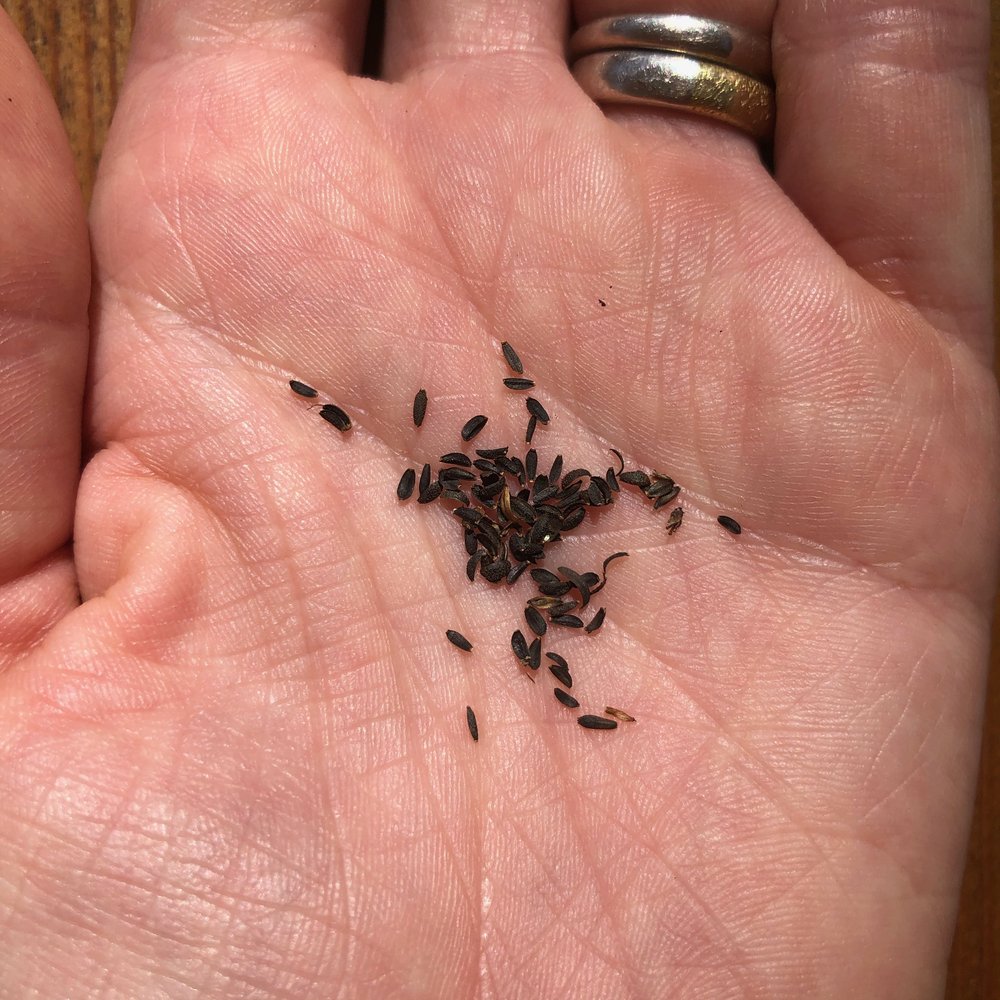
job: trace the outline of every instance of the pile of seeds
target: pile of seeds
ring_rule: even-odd
[[[542,638],[550,639],[560,628],[595,633],[602,627],[608,610],[602,605],[585,619],[583,613],[606,584],[609,564],[629,553],[616,551],[604,559],[600,574],[558,565],[554,571],[541,566],[553,545],[578,528],[594,510],[613,504],[623,484],[638,490],[656,511],[677,500],[681,489],[672,478],[656,471],[626,470],[622,453],[612,448],[619,466],[597,474],[583,467],[564,469],[564,458],[558,454],[548,468],[539,469],[539,455],[532,446],[519,455],[513,445],[475,450],[475,458],[457,450],[440,456],[435,466],[425,463],[419,473],[412,467],[403,471],[395,491],[400,501],[409,500],[416,489],[418,504],[446,503],[463,537],[467,557],[465,571],[470,583],[478,577],[492,584],[513,586],[527,571],[538,592],[525,603],[524,620],[533,638],[530,644],[519,627],[511,636],[511,650],[524,672],[533,682],[542,662]],[[578,709],[581,703],[569,693],[574,681],[566,658],[548,650],[549,670],[558,683],[553,695],[567,708]],[[606,706],[603,715],[581,714],[576,719],[583,728],[609,730],[636,719],[622,709]],[[504,385],[516,393],[535,388],[534,380],[524,377],[523,363],[508,342],[501,344],[504,359],[517,377],[503,378]],[[530,446],[538,424],[547,425],[551,418],[540,401],[528,395],[525,444]],[[330,402],[319,407],[319,414],[343,433],[352,427],[348,414]],[[460,430],[462,441],[469,442],[485,428],[489,417],[475,414]],[[426,416],[428,401],[426,390],[420,389],[413,400],[413,422],[418,428]],[[676,505],[666,517],[666,532],[672,536],[682,524],[683,508]],[[460,650],[471,652],[474,645],[460,632],[448,629],[445,637]],[[314,400],[318,391],[294,379],[288,384],[296,394]],[[478,723],[472,707],[466,707],[466,721],[473,740],[479,741]],[[730,515],[719,515],[718,522],[731,533],[739,534],[742,528]]]

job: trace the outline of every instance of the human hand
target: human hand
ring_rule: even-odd
[[[601,111],[577,90],[562,56],[566,9],[550,0],[402,0],[390,6],[383,82],[354,77],[365,16],[359,3],[142,3],[130,70],[103,165],[90,223],[96,276],[84,479],[73,476],[88,257],[55,118],[4,24],[4,87],[19,87],[2,212],[24,209],[3,249],[3,317],[16,349],[4,397],[12,461],[3,475],[5,614],[0,821],[4,996],[467,997],[934,996],[947,956],[972,793],[996,535],[996,390],[987,366],[991,338],[982,80],[985,9],[951,1],[872,26],[859,3],[784,6],[774,30],[779,119],[773,179],[748,140],[722,127],[670,113]],[[613,733],[587,733],[507,652],[530,588],[467,583],[461,539],[445,510],[395,501],[401,469],[458,448],[458,428],[475,412],[491,416],[478,446],[522,441],[523,399],[503,388],[502,339],[515,344],[554,419],[534,439],[542,457],[603,469],[613,445],[632,467],[664,470],[682,484],[686,521],[677,535],[631,495],[560,545],[558,563],[591,568],[617,549],[632,553],[610,571],[605,629],[546,643],[570,658],[583,706],[622,705],[640,720]],[[356,429],[343,438],[288,392],[288,377],[302,377],[353,414]],[[407,414],[419,386],[432,400],[419,432]],[[454,626],[476,643],[470,659],[443,641]],[[770,6],[738,11],[740,22],[766,28]],[[714,524],[721,511],[745,523],[738,540]],[[615,11],[579,0],[579,23]],[[464,729],[467,703],[479,714],[479,744]]]

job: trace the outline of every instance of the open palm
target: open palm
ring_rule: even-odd
[[[566,12],[558,2],[391,3],[383,81],[350,77],[362,13],[347,3],[144,3],[131,70],[102,168],[91,224],[96,279],[82,483],[73,480],[87,261],[64,158],[39,171],[37,148],[57,148],[52,118],[18,53],[8,71],[38,113],[8,154],[26,192],[4,307],[26,361],[6,387],[20,464],[5,471],[4,602],[0,802],[3,997],[758,997],[934,995],[947,954],[973,779],[993,548],[995,391],[989,377],[979,90],[932,67],[979,68],[978,21],[960,2],[926,13],[918,36],[900,24],[862,40],[853,3],[834,14],[792,4],[774,31],[780,121],[774,178],[740,135],[671,114],[604,114],[577,89],[561,55]],[[542,462],[605,469],[616,446],[630,468],[659,469],[681,483],[685,522],[674,537],[635,491],[593,516],[546,561],[591,570],[617,549],[631,554],[610,569],[603,631],[545,637],[571,664],[583,708],[619,705],[639,718],[611,733],[584,731],[554,698],[546,671],[531,684],[508,648],[533,584],[468,584],[460,529],[443,507],[396,501],[399,473],[462,446],[458,429],[477,412],[491,419],[474,446],[524,445],[524,396],[504,388],[500,340],[515,344],[553,420],[534,437]],[[354,430],[341,436],[287,389],[300,376],[353,415]],[[413,428],[409,403],[422,386],[431,398],[424,426]],[[723,511],[744,521],[737,539],[714,523]],[[444,641],[450,627],[474,641],[469,655]],[[931,125],[915,112],[933,102],[950,112]],[[465,729],[465,705],[479,714],[478,745]],[[887,107],[904,119],[880,146]],[[579,3],[580,21],[613,11]],[[907,52],[906,74],[884,73]]]

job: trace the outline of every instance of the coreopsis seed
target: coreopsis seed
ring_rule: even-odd
[[[427,462],[423,466],[420,474],[418,492],[423,493],[427,490],[431,482],[431,467]]]
[[[591,620],[585,627],[585,631],[588,633],[596,632],[603,624],[607,610],[601,606]]]
[[[511,646],[515,656],[520,660],[525,661],[528,657],[528,644],[523,634],[520,630],[516,630],[511,637]]]
[[[559,688],[554,688],[554,695],[563,705],[569,708],[578,708],[580,703],[571,695]]]
[[[541,657],[541,638],[535,638],[528,647],[528,656],[526,662],[531,669],[536,670],[540,667]]]
[[[742,530],[741,525],[734,519],[727,515],[720,515],[717,519],[719,524],[732,534],[739,535]]]
[[[504,357],[509,366],[516,374],[521,375],[524,371],[522,362],[514,349],[508,342],[504,341],[501,346]]]
[[[527,479],[532,482],[535,478],[537,473],[537,451],[532,448],[527,451],[525,455],[524,461]]]
[[[552,623],[571,628],[583,628],[584,624],[582,620],[577,616],[569,614],[564,614],[551,617],[550,620]]]
[[[415,395],[413,403],[413,421],[416,426],[420,427],[424,419],[426,413],[428,398],[425,390],[422,387]]]
[[[289,385],[293,392],[303,397],[310,398],[314,398],[318,396],[318,391],[312,387],[300,381],[294,379],[289,381]]]
[[[566,688],[572,688],[573,680],[568,667],[564,660],[560,663],[553,663],[549,665],[550,671],[557,680]]]
[[[657,510],[670,503],[677,498],[681,488],[675,484],[670,490],[657,498],[654,504],[654,510]]]
[[[624,460],[621,452],[614,448],[609,449],[616,457],[620,463],[620,467],[618,471],[619,474],[624,472]]]
[[[532,579],[539,584],[557,584],[561,582],[557,575],[549,571],[542,568],[535,568],[530,573]]]
[[[634,717],[620,709],[614,708],[609,706],[605,708],[605,714],[609,715],[618,720],[624,722],[633,722],[637,721]]]
[[[345,432],[351,428],[351,420],[347,413],[341,408],[333,404],[324,404],[320,409],[319,414],[323,419],[330,423],[340,431]]]
[[[586,607],[590,599],[590,590],[586,581],[582,576],[569,567],[559,566],[557,571],[578,590],[580,594],[580,607]]]
[[[397,486],[397,495],[400,500],[406,500],[412,495],[414,488],[416,478],[415,469],[409,468],[404,471]]]
[[[679,528],[682,522],[684,511],[682,507],[676,507],[670,514],[666,526],[667,533],[672,536]]]
[[[473,648],[472,644],[464,635],[457,631],[452,629],[446,630],[446,636],[451,643],[457,647],[465,651],[471,651]]]
[[[581,715],[577,721],[584,729],[599,730],[612,730],[617,728],[617,723],[615,720],[592,715]]]
[[[562,454],[558,454],[554,460],[549,473],[548,479],[550,483],[557,483],[562,475],[564,462]]]
[[[438,499],[443,492],[443,488],[440,482],[432,482],[425,490],[419,493],[418,498],[418,504],[428,504]]]
[[[475,713],[471,707],[467,706],[466,711],[466,718],[469,731],[473,741],[478,742],[479,736],[478,725]]]
[[[524,611],[524,616],[527,623],[536,636],[544,636],[547,630],[547,625],[543,616],[533,606],[527,605]]]
[[[550,419],[549,415],[541,403],[533,397],[529,396],[526,400],[526,406],[529,414],[539,422],[544,424],[548,424]]]
[[[483,415],[476,415],[468,420],[461,430],[461,436],[463,440],[470,441],[479,434],[488,421],[487,417]]]
[[[460,466],[466,468],[472,468],[472,461],[465,453],[453,452],[440,456],[439,461],[443,464]]]
[[[529,420],[527,425],[525,437],[525,443],[530,445],[538,422],[536,417],[532,415]]]
[[[620,487],[613,467],[609,467],[606,472],[605,479],[609,488],[614,492],[620,492]]]
[[[482,459],[493,460],[507,456],[508,451],[508,446],[487,449],[476,449],[476,455]]]
[[[638,487],[644,491],[650,487],[651,481],[648,475],[644,472],[640,470],[633,470],[635,471],[621,472],[617,476],[623,482]]]
[[[620,558],[629,556],[627,552],[616,552],[607,557],[604,561],[602,567],[602,577],[599,583],[595,586],[590,587],[592,595],[602,589],[607,584],[607,568],[612,561]]]
[[[515,390],[527,390],[535,387],[535,382],[530,379],[524,378],[505,378],[503,382],[506,387]]]
[[[528,562],[522,561],[513,564],[511,569],[506,578],[506,583],[509,585],[513,585],[528,566]]]

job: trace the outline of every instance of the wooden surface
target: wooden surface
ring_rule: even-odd
[[[84,193],[89,199],[101,148],[122,78],[136,0],[0,0],[28,41],[53,90],[71,140]],[[947,1000],[997,1000],[1000,996],[1000,732],[1000,639],[995,630],[981,773],[960,912],[949,972]],[[991,69],[995,219],[1000,213],[1000,179],[997,168],[1000,163],[1000,0],[993,0],[993,61]],[[1000,622],[1000,600],[997,607]]]

